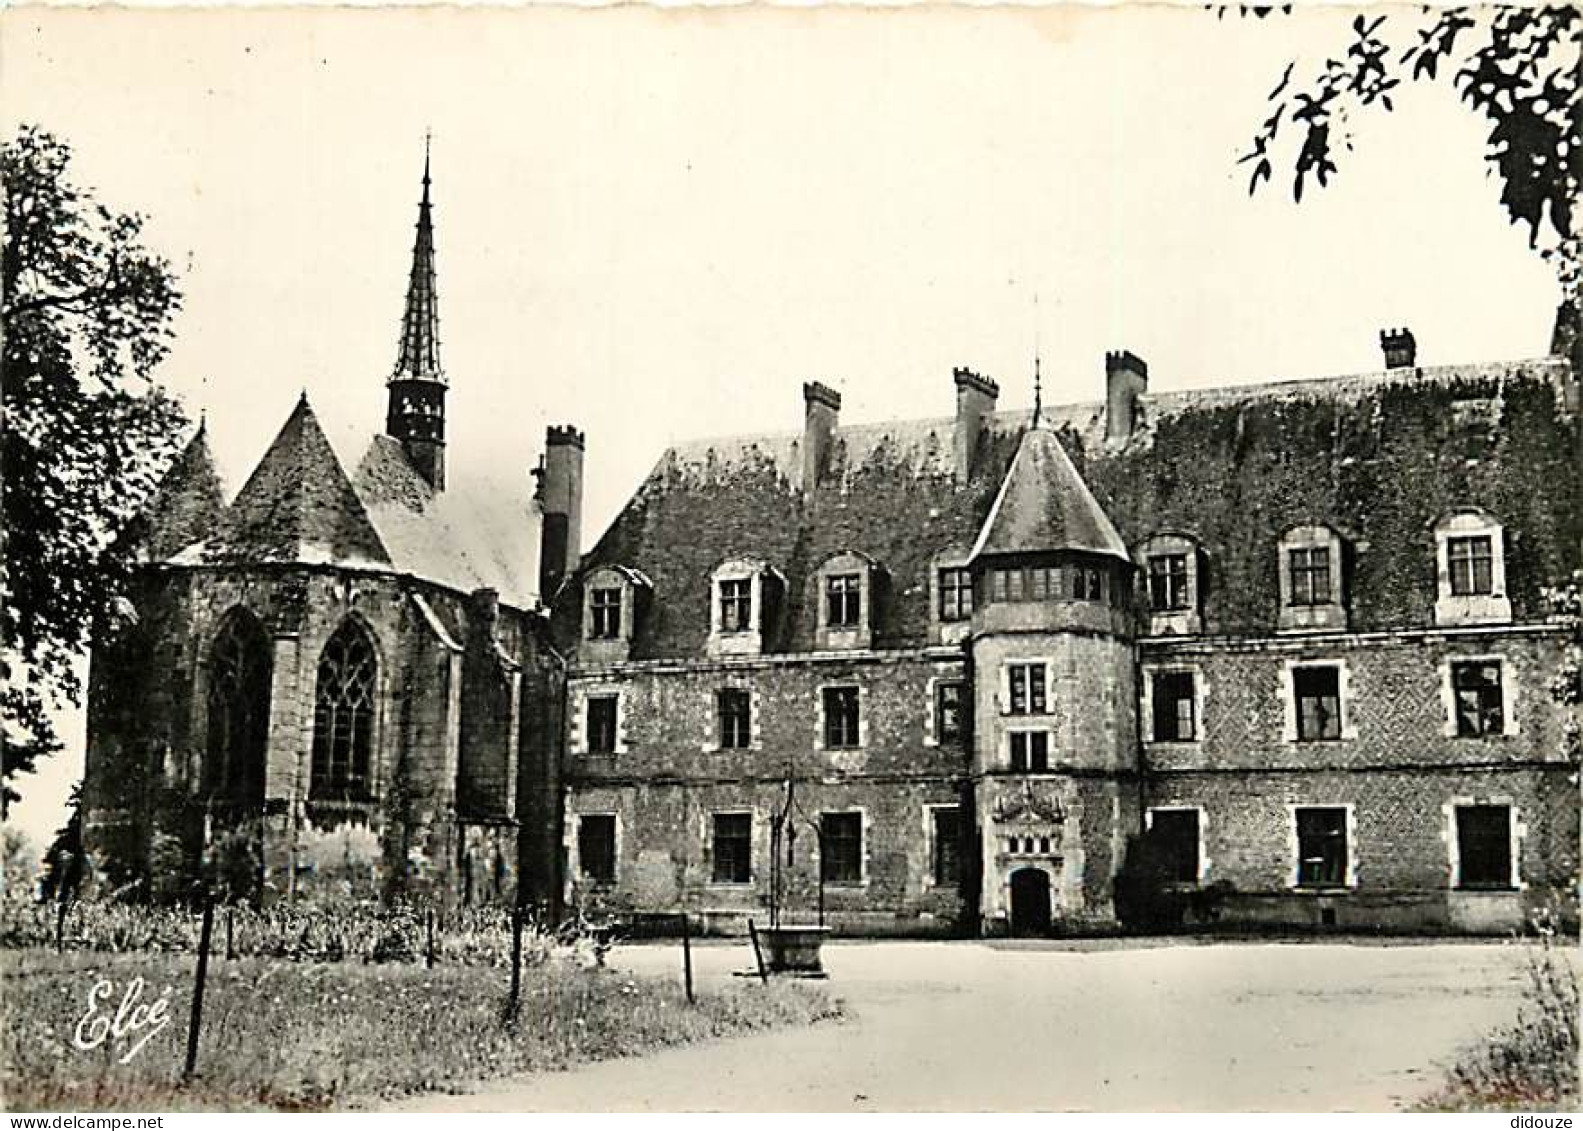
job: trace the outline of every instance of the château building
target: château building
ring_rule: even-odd
[[[805,384],[801,431],[690,442],[667,450],[555,602],[556,629],[568,656],[565,767],[566,899],[609,911],[688,908],[730,929],[765,913],[774,882],[787,915],[861,933],[988,933],[1110,928],[1117,920],[1118,873],[1146,845],[1164,891],[1215,892],[1222,920],[1363,929],[1505,931],[1551,900],[1575,913],[1579,834],[1578,753],[1550,687],[1567,640],[1542,593],[1578,568],[1583,529],[1578,382],[1567,359],[1423,368],[1410,331],[1386,332],[1380,373],[1205,391],[1151,393],[1145,362],[1125,350],[1108,355],[1096,403],[1001,411],[996,382],[963,368],[954,373],[955,414],[926,420],[843,425],[838,392]],[[786,813],[796,840],[775,834]]]

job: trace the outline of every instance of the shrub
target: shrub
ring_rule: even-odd
[[[1574,968],[1557,942],[1554,915],[1542,914],[1535,925],[1537,937],[1526,949],[1527,983],[1516,1023],[1490,1034],[1448,1070],[1445,1085],[1419,1105],[1420,1110],[1447,1111],[1501,1110],[1576,1110],[1582,1100],[1579,1077],[1579,988]]]

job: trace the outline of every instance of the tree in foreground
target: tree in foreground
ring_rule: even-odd
[[[1338,170],[1337,157],[1353,148],[1349,124],[1356,113],[1393,110],[1393,93],[1406,82],[1449,83],[1467,106],[1489,122],[1485,159],[1501,185],[1501,203],[1512,222],[1526,229],[1530,246],[1555,268],[1562,288],[1564,321],[1576,330],[1580,286],[1580,251],[1575,212],[1583,182],[1583,9],[1570,5],[1551,7],[1504,6],[1410,10],[1360,14],[1351,23],[1351,43],[1316,65],[1293,60],[1268,97],[1269,113],[1240,162],[1251,165],[1250,194],[1273,179],[1277,166],[1291,169],[1293,197],[1300,202],[1311,179],[1323,187]],[[1243,7],[1242,11],[1264,18],[1272,9]]]
[[[81,700],[80,663],[95,626],[123,605],[128,549],[113,538],[169,459],[185,422],[181,409],[154,384],[151,374],[168,350],[180,296],[169,262],[142,245],[143,216],[112,211],[70,180],[70,146],[37,126],[25,126],[0,148],[0,176],[3,180],[4,240],[0,261],[0,388],[4,402],[0,528],[4,538],[0,580],[0,720],[4,751],[0,808],[16,800],[15,778],[61,747],[52,716]]]

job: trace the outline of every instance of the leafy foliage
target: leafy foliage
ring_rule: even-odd
[[[1574,211],[1583,179],[1583,108],[1580,98],[1580,68],[1583,64],[1583,13],[1575,6],[1426,9],[1420,16],[1402,12],[1356,17],[1351,24],[1352,40],[1344,50],[1322,61],[1316,73],[1293,83],[1299,64],[1291,63],[1267,99],[1271,111],[1239,163],[1251,164],[1250,194],[1272,179],[1283,129],[1298,132],[1299,142],[1292,166],[1294,198],[1300,201],[1310,176],[1324,187],[1335,172],[1337,148],[1351,150],[1350,117],[1356,111],[1394,108],[1392,95],[1403,83],[1449,81],[1466,104],[1491,122],[1485,158],[1502,183],[1501,202],[1513,223],[1528,227],[1530,243],[1555,265],[1569,299],[1576,303],[1579,283],[1579,250]],[[1264,17],[1269,9],[1244,9],[1245,13]]]
[[[79,663],[95,625],[117,610],[129,548],[114,539],[171,455],[184,419],[180,410],[151,380],[152,371],[166,354],[180,298],[169,263],[142,246],[142,216],[113,212],[70,181],[71,148],[39,127],[25,126],[0,149],[5,235],[0,260],[0,329],[4,339],[0,384],[5,401],[3,515],[5,546],[0,627],[4,642],[0,718],[4,730],[3,803],[15,800],[14,777],[60,747],[50,713],[80,701]]]

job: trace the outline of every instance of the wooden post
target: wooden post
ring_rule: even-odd
[[[59,901],[59,905],[57,915],[55,948],[58,954],[63,951],[64,931],[64,926],[68,908],[68,902],[64,894]]]
[[[228,961],[235,959],[234,942],[234,908],[228,906],[226,918],[226,957]]]
[[[512,922],[512,950],[509,1004],[510,1015],[514,1017],[518,1009],[520,1000],[522,935],[523,935],[523,915],[521,907],[518,905],[513,907]]]
[[[689,1004],[696,1004],[696,999],[694,991],[692,962],[690,944],[690,916],[684,911],[682,915],[682,929],[684,980],[687,1000]]]
[[[767,983],[767,972],[765,967],[754,921],[750,918],[748,922],[750,937],[761,982]]]
[[[202,1008],[213,922],[213,902],[205,894],[194,989],[193,993],[183,1080],[190,1081],[196,1070],[200,1030],[202,1018]]]
[[[435,915],[431,908],[427,913],[426,926],[427,933],[426,952],[426,968],[432,968],[435,963]]]

